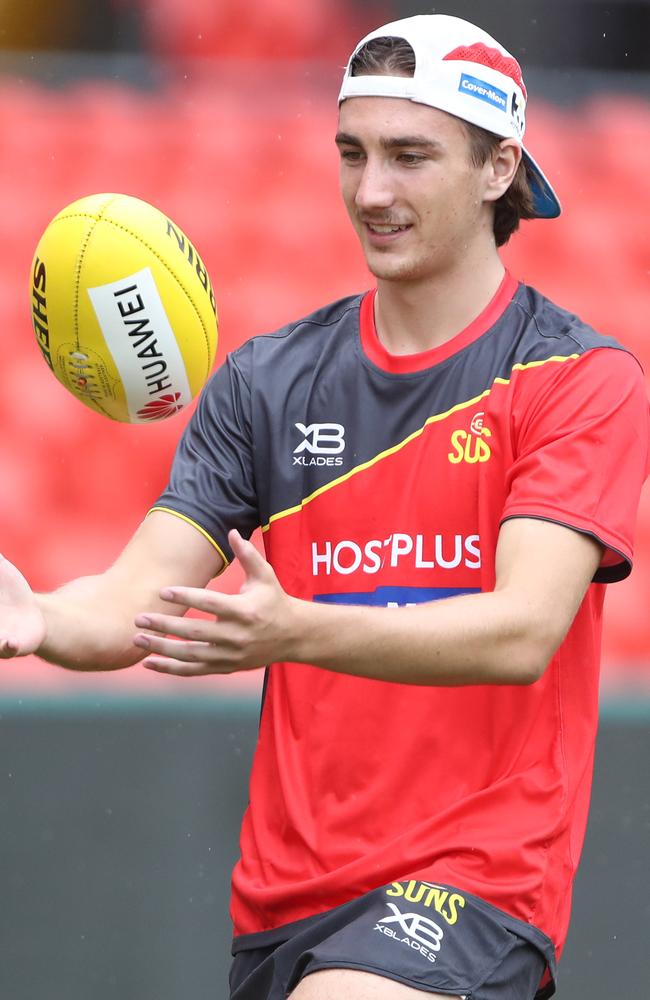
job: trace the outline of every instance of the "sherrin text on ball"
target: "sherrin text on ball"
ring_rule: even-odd
[[[173,415],[193,400],[208,378],[215,356],[218,327],[214,292],[206,269],[192,242],[165,214],[146,202],[128,195],[106,193],[87,196],[68,205],[49,223],[36,249],[31,272],[31,312],[33,328],[41,354],[59,381],[79,400],[97,412],[120,422],[145,423]]]

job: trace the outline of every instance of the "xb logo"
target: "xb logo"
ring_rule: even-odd
[[[313,455],[338,455],[345,449],[344,432],[344,427],[336,423],[316,423],[306,426],[301,423],[296,423],[295,426],[305,438],[294,450],[294,454],[300,454],[306,451]]]
[[[393,916],[388,916],[380,919],[378,923],[384,925],[396,923],[406,935],[422,945],[436,952],[440,950],[444,934],[440,926],[430,919],[415,912],[409,913],[402,913],[394,903],[387,903],[388,908],[393,911]]]

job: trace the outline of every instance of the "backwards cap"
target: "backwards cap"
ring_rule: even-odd
[[[520,66],[516,59],[490,35],[470,22],[449,15],[423,14],[389,23],[371,32],[360,41],[348,62],[339,96],[339,103],[354,96],[380,96],[406,99],[439,109],[504,138],[516,138],[522,146],[522,153],[531,173],[530,184],[533,196],[535,217],[555,219],[561,212],[560,203],[548,180],[523,144],[527,95]],[[415,55],[415,74],[411,77],[384,75],[351,75],[352,61],[369,40],[386,37],[402,38],[410,45]]]

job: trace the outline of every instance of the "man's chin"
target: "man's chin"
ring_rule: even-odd
[[[408,281],[417,279],[420,275],[416,266],[411,262],[385,259],[378,259],[374,256],[366,256],[366,263],[368,268],[375,278],[386,281]]]

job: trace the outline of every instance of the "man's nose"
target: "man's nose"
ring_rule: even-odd
[[[394,194],[390,182],[389,173],[380,162],[368,159],[364,167],[362,176],[355,197],[355,202],[359,210],[368,212],[373,210],[389,208],[393,204]]]

